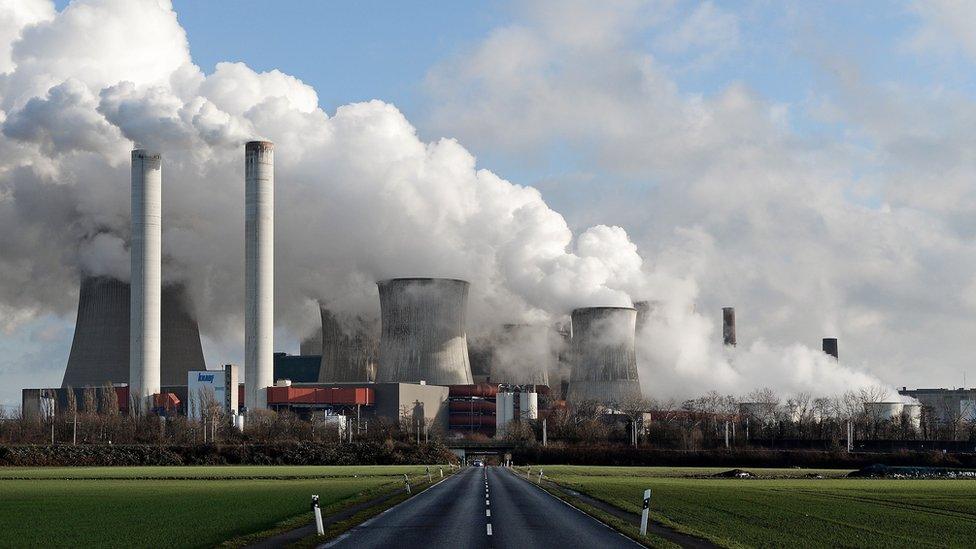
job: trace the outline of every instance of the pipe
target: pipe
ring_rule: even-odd
[[[273,311],[274,207],[274,145],[269,141],[250,141],[245,146],[245,359],[245,406],[250,410],[267,408],[267,387],[273,385],[273,334],[274,320]]]

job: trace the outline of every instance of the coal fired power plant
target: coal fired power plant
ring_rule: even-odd
[[[377,346],[374,338],[366,330],[346,327],[330,309],[320,306],[321,326],[321,340],[320,351],[321,357],[318,382],[363,382],[372,381],[371,373],[375,368]]]
[[[469,283],[462,280],[438,278],[395,278],[378,282],[381,318],[380,362],[376,379],[381,382],[424,382],[437,385],[470,384],[472,380],[465,325]]]
[[[589,307],[572,310],[572,367],[567,400],[574,403],[590,400],[612,406],[621,404],[641,395],[635,352],[635,337],[637,309],[629,307]]]
[[[266,388],[273,385],[274,273],[274,148],[272,143],[265,141],[250,141],[245,146],[245,405],[249,409],[267,408]]]

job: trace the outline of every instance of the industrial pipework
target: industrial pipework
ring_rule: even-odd
[[[269,141],[251,141],[245,145],[245,405],[249,410],[267,408],[267,393],[266,388],[273,385],[273,339],[274,317],[273,309],[274,249],[274,145]]]
[[[469,283],[463,280],[435,278],[396,278],[378,282],[381,311],[380,365],[377,374],[377,382],[425,382],[438,385],[472,384],[472,377],[468,353],[465,323]]]
[[[161,284],[161,155],[136,148],[131,154],[131,290],[130,313],[129,394],[135,408],[142,411],[151,407],[152,396],[160,392]]]
[[[635,345],[636,309],[628,307],[593,307],[575,309],[572,313],[572,331],[573,365],[567,400],[574,402],[593,400],[611,406],[618,405],[641,395],[636,362]]]

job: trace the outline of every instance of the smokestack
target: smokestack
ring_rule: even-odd
[[[129,377],[130,397],[135,405],[143,409],[151,404],[148,399],[160,392],[161,287],[161,158],[159,154],[139,149],[131,151],[131,222],[132,226]]]
[[[831,356],[836,360],[839,360],[838,349],[838,342],[837,338],[823,338],[822,343],[822,348],[823,352]]]
[[[725,307],[722,309],[723,315],[723,337],[724,345],[734,347],[736,344],[735,309],[732,307]]]
[[[576,403],[586,400],[594,400],[610,406],[623,404],[630,398],[641,396],[635,353],[635,336],[637,311],[633,308],[621,307],[593,307],[576,309],[572,313],[572,331],[573,365],[567,400]]]
[[[380,345],[380,363],[376,382],[417,382],[421,380],[437,385],[470,384],[472,379],[465,328],[466,309],[469,283],[464,280],[432,278],[398,278],[377,282],[380,297],[382,330]]]
[[[267,408],[267,387],[273,385],[273,330],[274,324],[273,305],[274,213],[274,148],[270,141],[250,141],[245,146],[245,361],[245,406],[250,410]]]

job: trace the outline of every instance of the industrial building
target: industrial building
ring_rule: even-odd
[[[976,422],[976,388],[959,388],[955,389],[941,388],[928,388],[910,389],[904,387],[898,391],[900,395],[916,399],[921,405],[925,414],[933,421],[944,424],[960,421]]]
[[[106,277],[84,276],[81,282],[75,330],[61,387],[101,386],[106,383],[128,383],[130,355],[130,284],[113,278]],[[167,386],[185,384],[187,371],[206,369],[197,321],[191,313],[184,286],[175,284],[162,286],[161,304],[160,383]]]
[[[571,404],[587,400],[614,407],[641,395],[635,353],[636,309],[629,307],[593,307],[575,309],[572,313],[572,371],[567,398]]]
[[[465,325],[469,282],[461,280],[434,278],[397,278],[378,282],[381,316],[380,360],[377,381],[384,382],[398,381],[419,382],[441,385],[472,384]]]

